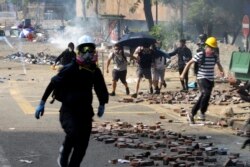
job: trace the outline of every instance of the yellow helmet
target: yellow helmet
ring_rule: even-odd
[[[218,40],[214,37],[211,37],[207,38],[207,39],[205,43],[207,45],[213,48],[218,48],[217,41]]]

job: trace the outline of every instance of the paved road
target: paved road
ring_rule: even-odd
[[[19,64],[11,63],[11,64],[0,62],[4,65],[0,70],[0,134],[0,167],[52,167],[57,166],[56,161],[58,154],[58,149],[63,140],[64,135],[60,127],[58,120],[58,109],[60,105],[58,102],[52,105],[48,103],[46,105],[46,114],[39,120],[34,119],[34,111],[50,78],[55,72],[50,70],[48,66],[26,66],[27,73],[24,74],[23,67]],[[172,110],[177,106],[169,105],[149,105],[144,103],[132,104],[119,103],[117,99],[125,97],[123,87],[118,89],[118,96],[110,98],[110,103],[106,107],[106,111],[105,116],[101,119],[94,117],[96,122],[111,121],[118,118],[131,123],[142,122],[146,124],[153,124],[160,121],[165,129],[180,132],[185,134],[208,135],[212,136],[211,141],[221,147],[226,147],[232,152],[240,152],[242,159],[247,160],[250,153],[246,150],[239,150],[240,144],[244,139],[233,135],[231,129],[218,129],[203,127],[191,127],[187,124],[186,119],[181,117]],[[125,154],[136,152],[139,150],[127,149],[118,149],[111,145],[106,145],[91,139],[89,149],[82,165],[86,167],[121,166],[125,166],[120,164],[116,165],[109,164],[107,160],[118,158],[123,158]],[[167,120],[159,120],[160,115],[166,116]],[[94,106],[96,110],[98,104],[95,97]],[[168,119],[174,120],[178,123],[168,123]],[[11,69],[7,69],[11,66]]]

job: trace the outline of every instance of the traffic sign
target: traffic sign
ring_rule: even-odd
[[[242,29],[243,35],[246,39],[248,37],[249,33],[249,19],[248,15],[244,15],[242,22]]]

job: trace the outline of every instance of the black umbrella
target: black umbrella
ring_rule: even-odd
[[[129,34],[125,34],[123,37],[122,35],[121,39],[116,43],[119,44],[122,46],[132,47],[133,48],[139,46],[143,46],[147,45],[146,46],[156,43],[156,39],[152,36],[147,33],[143,32],[130,32]]]
[[[156,56],[160,56],[166,58],[170,59],[168,58],[170,58],[169,54],[162,50],[158,49],[157,48],[154,52],[154,53]]]

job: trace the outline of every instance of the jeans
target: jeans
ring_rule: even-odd
[[[210,81],[210,80],[203,78],[205,79],[199,79],[197,80],[198,84],[200,87],[201,93],[200,91],[200,96],[198,100],[193,107],[191,112],[194,117],[197,113],[199,109],[203,115],[207,110],[208,107],[211,94],[212,91],[214,86],[214,81]]]

